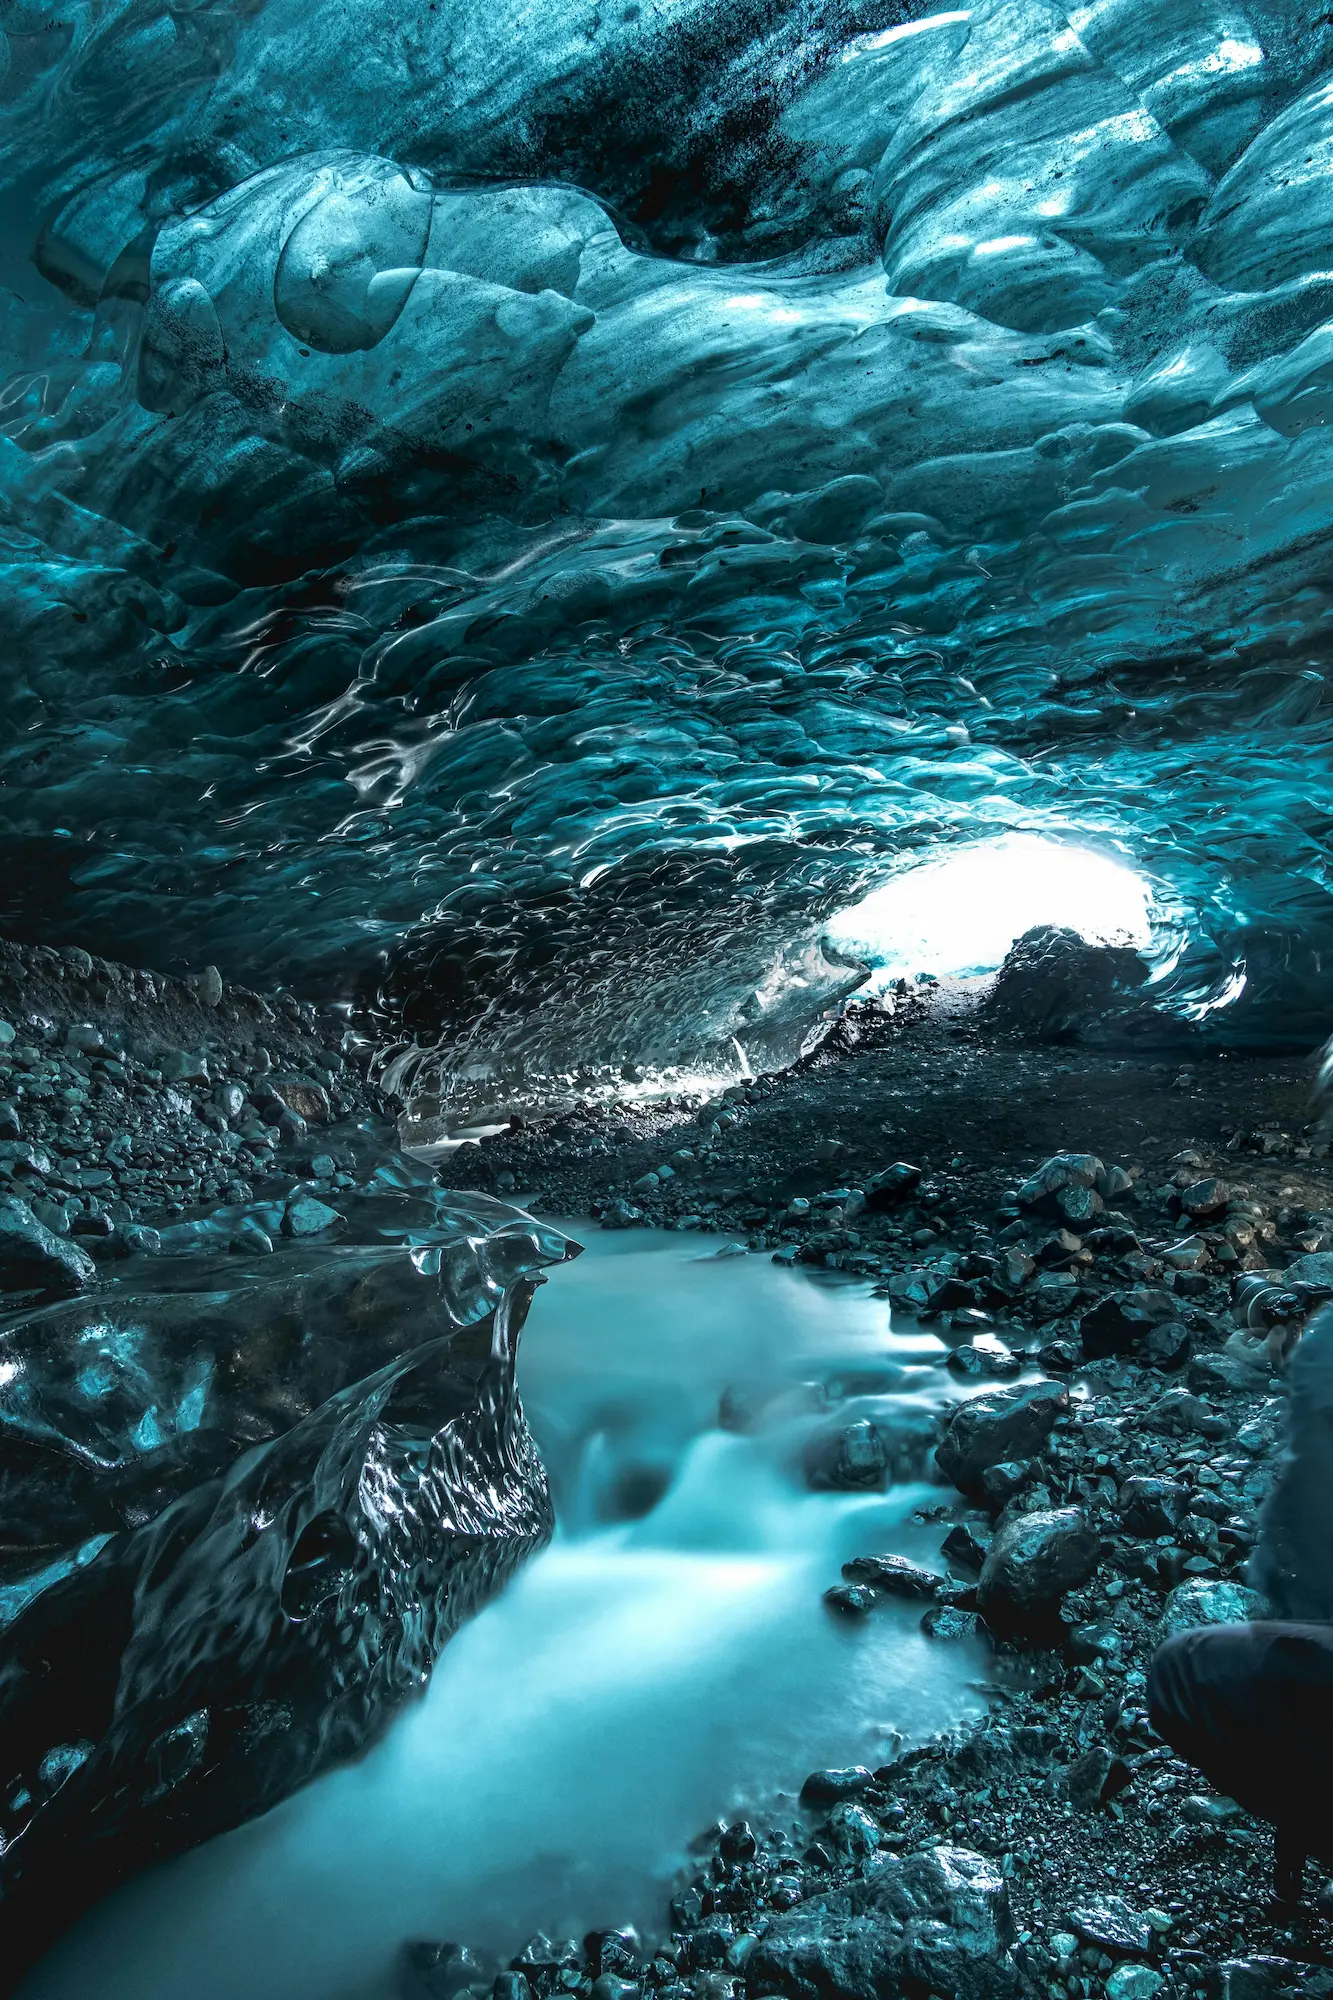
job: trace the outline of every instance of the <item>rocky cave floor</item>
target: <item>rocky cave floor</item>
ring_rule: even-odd
[[[655,1943],[612,1932],[576,1946],[536,1940],[498,1984],[497,2000],[566,1994],[630,2000],[630,1987],[721,2000],[741,1991],[825,2000],[1028,1993],[1064,2000],[1333,1993],[1333,1903],[1311,1864],[1299,1912],[1272,1903],[1272,1837],[1154,1741],[1144,1710],[1146,1665],[1165,1630],[1245,1610],[1244,1567],[1281,1432],[1284,1386],[1264,1344],[1237,1331],[1236,1282],[1333,1249],[1331,1168],[1309,1124],[1310,1059],[1032,1045],[994,1032],[970,990],[944,987],[849,1011],[819,1051],[785,1075],[690,1099],[570,1110],[447,1153],[440,1176],[573,1219],[716,1232],[739,1247],[878,1283],[898,1307],[941,1331],[953,1372],[986,1390],[965,1435],[951,1422],[942,1453],[953,1479],[917,1518],[923,1564],[866,1559],[830,1581],[829,1616],[872,1620],[883,1594],[916,1598],[939,1644],[974,1643],[993,1702],[985,1721],[879,1769],[814,1774],[767,1819],[706,1834]],[[147,1256],[203,1209],[283,1198],[282,1238],[336,1229],[341,1122],[387,1115],[365,1073],[366,1048],[340,1014],[224,986],[211,971],[187,982],[131,972],[82,955],[1,948],[0,972],[0,1303],[94,1284],[115,1259]],[[446,2000],[493,1978],[462,1946],[412,1944],[401,1965],[404,2000]],[[834,1432],[811,1481],[844,1487],[883,1481],[893,1445],[858,1423]],[[1032,1534],[1053,1514],[1044,1561],[1064,1565],[1059,1599],[1032,1601]],[[998,1581],[978,1572],[997,1538],[1009,1550]],[[738,1427],[758,1417],[739,1393],[721,1414]],[[237,1247],[263,1248],[242,1215]]]

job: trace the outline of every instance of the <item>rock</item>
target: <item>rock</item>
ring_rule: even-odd
[[[1226,1419],[1184,1388],[1170,1390],[1142,1419],[1145,1428],[1170,1435],[1195,1435],[1214,1440],[1226,1437],[1229,1428]]]
[[[1216,1795],[1196,1795],[1182,1799],[1177,1809],[1177,1816],[1181,1822],[1211,1829],[1217,1829],[1244,1817],[1243,1808],[1234,1800]]]
[[[0,1019],[0,1047],[6,1047],[12,1044],[16,1037],[16,1032],[13,1026],[9,1021]]]
[[[1214,1397],[1236,1394],[1251,1395],[1270,1372],[1270,1361],[1264,1348],[1257,1349],[1253,1361],[1242,1359],[1228,1348],[1222,1351],[1200,1354],[1190,1364],[1186,1378],[1189,1389],[1199,1396]]]
[[[1135,1475],[1124,1481],[1118,1493],[1118,1507],[1126,1532],[1137,1537],[1153,1537],[1172,1534],[1188,1511],[1190,1500],[1189,1490],[1177,1481],[1144,1475]]]
[[[1263,1619],[1267,1614],[1267,1603],[1257,1592],[1230,1581],[1194,1579],[1180,1584],[1169,1593],[1163,1609],[1161,1624],[1163,1637],[1198,1627]]]
[[[921,1621],[921,1630],[930,1638],[948,1641],[985,1637],[985,1627],[977,1614],[951,1605],[937,1605],[925,1613]]]
[[[1105,1988],[1106,2000],[1154,2000],[1164,1985],[1163,1974],[1144,1964],[1127,1961],[1116,1968],[1107,1979]]]
[[[590,1933],[585,1942],[585,1950],[589,1966],[595,1977],[610,1974],[625,1978],[636,1970],[641,1953],[641,1941],[637,1932],[630,1927]],[[740,1843],[740,1825],[721,1836],[725,1842],[734,1833]],[[753,1835],[749,1842],[753,1851]]]
[[[987,1505],[996,1514],[1033,1479],[1036,1467],[1034,1460],[1021,1461],[1004,1461],[987,1469],[981,1476],[980,1491]]]
[[[830,1610],[848,1617],[862,1617],[874,1609],[877,1600],[875,1592],[869,1586],[840,1584],[832,1587],[823,1593],[823,1601]]]
[[[1288,1265],[1282,1275],[1282,1284],[1307,1286],[1315,1290],[1333,1293],[1333,1252],[1320,1252],[1301,1256]]]
[[[1189,1359],[1193,1348],[1193,1335],[1183,1320],[1167,1319],[1152,1327],[1143,1342],[1141,1352],[1142,1361],[1164,1373],[1174,1372],[1184,1366]]]
[[[1133,1177],[1123,1168],[1116,1164],[1103,1169],[1096,1182],[1097,1190],[1108,1203],[1119,1201],[1135,1194],[1135,1183]]]
[[[0,1138],[17,1139],[21,1132],[21,1122],[16,1108],[13,1103],[7,1100],[0,1100]]]
[[[1152,1014],[1139,992],[1148,974],[1144,962],[1129,947],[1091,944],[1071,929],[1043,924],[1028,931],[1010,947],[985,1003],[985,1013],[1002,1027],[1048,1042],[1072,1041],[1086,1035],[1100,1039]]]
[[[1069,1912],[1070,1925],[1080,1938],[1113,1954],[1146,1954],[1151,1948],[1154,1934],[1150,1921],[1118,1895],[1108,1894],[1093,1899]]]
[[[916,1600],[934,1600],[950,1580],[896,1555],[870,1555],[853,1559],[842,1565],[842,1575],[847,1581],[866,1585],[885,1594]]]
[[[945,1558],[962,1566],[979,1571],[993,1539],[992,1531],[978,1522],[964,1521],[956,1524],[945,1537],[941,1551]]]
[[[832,1435],[825,1435],[814,1440],[806,1455],[807,1482],[816,1490],[857,1490],[882,1486],[889,1461],[883,1442],[874,1424],[866,1420],[845,1427]]]
[[[1139,1289],[1110,1294],[1084,1314],[1080,1322],[1080,1336],[1085,1354],[1091,1359],[1135,1353],[1155,1326],[1179,1313],[1178,1303],[1169,1294]]]
[[[1019,1206],[1026,1208],[1050,1208],[1058,1195],[1071,1188],[1094,1189],[1098,1175],[1104,1171],[1102,1163],[1090,1154],[1061,1153],[1050,1158],[1016,1191]]]
[[[1086,1582],[1096,1570],[1100,1542],[1085,1513],[1074,1506],[1013,1516],[998,1529],[978,1582],[978,1606],[988,1622],[1015,1625],[1050,1610],[1064,1594]]]
[[[875,1851],[880,1843],[880,1828],[874,1818],[861,1805],[848,1801],[836,1805],[827,1818],[826,1835],[834,1850],[852,1860],[862,1859]]]
[[[483,1980],[484,1969],[471,1950],[457,1944],[414,1941],[403,1946],[399,1955],[397,1975],[398,1993],[402,2000],[453,2000],[471,1984]]]
[[[1124,1760],[1104,1745],[1095,1745],[1070,1765],[1064,1775],[1061,1788],[1066,1798],[1078,1811],[1089,1812],[1097,1810],[1124,1791],[1132,1781],[1132,1773]]]
[[[951,2000],[1006,2000],[1017,1991],[1018,1975],[1009,1949],[1014,1933],[1003,1877],[991,1862],[966,1850],[939,1848],[907,1857],[868,1862],[866,1878],[851,1885],[853,1911],[849,1916],[814,1897],[766,1925],[745,1969],[751,1992],[789,1996],[787,2000],[885,2000],[904,1989],[951,1996]]]
[[[1079,1287],[1072,1273],[1046,1271],[1038,1278],[1030,1293],[1037,1318],[1044,1320],[1062,1317],[1074,1309],[1079,1301]]]
[[[315,1236],[345,1223],[345,1216],[311,1194],[299,1193],[288,1201],[282,1217],[281,1230],[283,1235],[292,1238],[301,1238]]]
[[[223,984],[220,974],[215,966],[209,965],[198,972],[190,975],[187,982],[202,1006],[212,1009],[219,1006],[223,996]]]
[[[871,1176],[865,1187],[865,1207],[872,1212],[886,1212],[907,1199],[918,1187],[923,1177],[923,1169],[905,1162],[898,1162]]]
[[[998,1336],[991,1333],[977,1334],[970,1344],[950,1351],[945,1362],[952,1372],[970,1378],[1005,1377],[1021,1373],[1022,1362]]]
[[[157,1066],[165,1083],[206,1084],[211,1080],[207,1061],[203,1056],[178,1049],[167,1049],[158,1058]]]
[[[1306,1968],[1276,1956],[1256,1954],[1246,1957],[1223,1961],[1217,1965],[1208,1983],[1209,2000],[1275,2000],[1300,1991],[1303,1984],[1301,1974]]]
[[[22,1290],[36,1288],[65,1297],[87,1288],[97,1273],[91,1256],[67,1239],[58,1236],[38,1222],[28,1204],[17,1196],[0,1196],[0,1287]]]
[[[1092,1187],[1070,1186],[1060,1190],[1054,1198],[1054,1205],[1068,1226],[1074,1230],[1081,1230],[1091,1226],[1103,1211],[1104,1204],[1100,1195]]]
[[[934,1455],[943,1475],[965,1491],[978,1486],[984,1470],[1003,1461],[1027,1459],[1039,1454],[1058,1418],[1069,1409],[1069,1392],[1064,1386],[1046,1380],[1033,1385],[983,1393],[958,1405],[949,1418],[944,1436]]]
[[[855,1766],[821,1770],[811,1773],[805,1780],[800,1793],[800,1803],[805,1806],[827,1806],[859,1797],[874,1786],[875,1780],[872,1772],[866,1767]]]
[[[161,1235],[157,1229],[146,1225],[132,1222],[122,1225],[121,1236],[129,1252],[151,1255],[159,1254],[162,1248]]]
[[[1182,1211],[1194,1220],[1204,1220],[1220,1214],[1231,1200],[1231,1192],[1225,1183],[1213,1177],[1196,1180],[1181,1190],[1178,1200]]]
[[[1071,1373],[1078,1364],[1078,1354],[1072,1343],[1060,1339],[1042,1345],[1037,1352],[1038,1364],[1049,1373]]]

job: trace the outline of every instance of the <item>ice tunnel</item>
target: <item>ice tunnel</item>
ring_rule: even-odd
[[[1014,836],[1113,851],[1167,898],[1178,933],[1156,1004],[1237,1043],[1309,1046],[1333,1026],[1328,640],[1333,482],[1333,20],[1321,0],[988,0],[935,12],[922,0],[433,1],[410,18],[373,0],[318,10],[306,0],[73,0],[59,13],[14,0],[3,39],[3,826],[5,935],[369,1001],[400,1045],[441,1049],[436,1074],[517,1075],[705,1062],[729,1047],[780,1054],[863,975],[824,928],[915,860]]]

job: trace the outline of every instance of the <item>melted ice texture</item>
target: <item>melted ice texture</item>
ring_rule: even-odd
[[[313,10],[305,0],[75,0],[59,14],[14,0],[0,113],[3,536],[5,921],[35,938],[381,993],[409,1037],[447,1032],[446,1082],[784,1053],[857,975],[819,942],[824,919],[939,843],[1015,831],[1074,835],[1147,870],[1184,914],[1187,942],[1158,989],[1173,1006],[1255,1038],[1326,1030],[1330,975],[1327,648],[1333,333],[1333,25],[1322,0],[992,0],[932,13],[917,0],[441,1],[406,15],[372,0]]]

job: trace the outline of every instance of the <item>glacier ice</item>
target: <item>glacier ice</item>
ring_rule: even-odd
[[[248,5],[79,0],[58,19],[21,5],[9,20],[0,142],[6,221],[0,305],[5,683],[0,812],[10,865],[0,915],[15,933],[377,995],[395,1034],[442,1047],[443,1080],[784,1052],[856,977],[820,927],[914,857],[970,837],[1064,832],[1135,861],[1185,914],[1186,940],[1155,992],[1232,1039],[1311,1041],[1328,1029],[1330,728],[1325,693],[1333,328],[1333,24],[1315,0],[995,0],[934,9],[911,0],[658,0],[654,6],[436,0],[408,20],[373,0],[318,14],[293,0]]]

